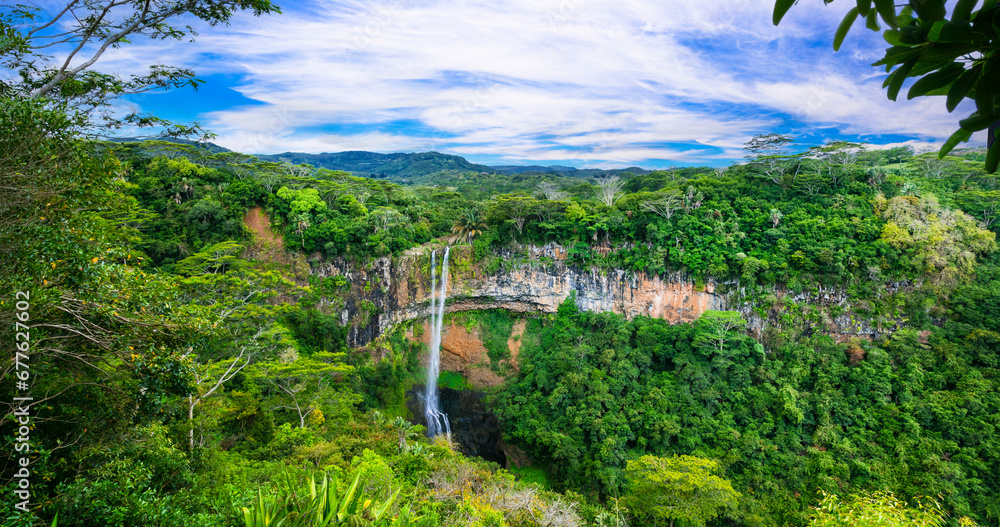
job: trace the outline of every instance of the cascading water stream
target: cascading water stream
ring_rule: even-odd
[[[446,415],[441,411],[438,390],[438,379],[440,371],[440,348],[442,336],[444,308],[447,293],[449,248],[446,247],[442,265],[442,276],[440,292],[440,302],[436,302],[436,264],[435,257],[436,251],[432,251],[431,260],[432,279],[431,290],[431,327],[432,331],[427,383],[425,393],[425,415],[428,436],[433,438],[445,431],[450,442],[451,436],[450,424]]]

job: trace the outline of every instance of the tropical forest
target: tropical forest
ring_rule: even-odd
[[[160,91],[186,90],[195,102],[213,98],[209,85],[188,68],[156,65],[132,76],[121,73],[133,59],[149,64],[168,58],[140,55],[145,46],[198,38],[189,48],[238,28],[294,16],[297,6],[248,1],[106,0],[0,7],[0,318],[3,330],[1,526],[293,527],[297,526],[638,527],[1000,526],[1000,142],[975,141],[1000,118],[1000,55],[995,54],[1000,8],[995,1],[836,2],[817,11],[838,15],[822,42],[877,36],[889,102],[902,93],[948,110],[963,109],[933,148],[775,126],[743,133],[724,158],[657,166],[641,156],[606,164],[501,163],[458,148],[389,150],[371,133],[369,148],[277,150],[227,139],[196,121],[126,108],[127,100],[148,102]],[[765,5],[767,29],[785,26],[802,6],[781,0]],[[375,39],[393,39],[393,27],[418,16],[400,4],[388,8]],[[505,96],[483,90],[475,109]],[[374,44],[358,44],[354,55],[374,53]]]

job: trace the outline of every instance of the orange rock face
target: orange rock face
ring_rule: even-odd
[[[442,332],[441,355],[441,370],[461,373],[470,383],[473,387],[480,388],[496,386],[503,382],[504,378],[490,369],[490,361],[487,350],[479,335],[478,329],[474,329],[470,332],[464,325],[453,323],[443,325]],[[425,345],[430,346],[431,330],[429,320],[422,321],[424,329],[420,339]],[[426,365],[428,358],[425,354],[421,359],[422,364]]]

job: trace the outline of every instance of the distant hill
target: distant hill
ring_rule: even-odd
[[[636,167],[606,170],[602,169],[579,169],[567,166],[515,165],[488,166],[469,162],[464,157],[436,152],[410,153],[391,153],[387,154],[362,151],[348,151],[336,153],[324,153],[316,154],[293,152],[269,155],[257,155],[261,160],[280,161],[287,161],[297,164],[308,164],[316,167],[350,172],[355,175],[389,179],[398,182],[407,182],[411,178],[429,175],[444,171],[517,174],[528,173],[557,173],[564,176],[577,177],[586,177],[624,174],[649,174],[649,170]]]
[[[644,169],[640,167],[626,167],[628,168],[616,169],[607,169],[585,168],[580,169],[564,174],[574,177],[599,177],[628,174],[643,175],[653,172],[653,170]]]
[[[514,174],[525,173],[555,173],[566,176],[573,177],[599,177],[611,175],[619,175],[627,173],[642,175],[650,173],[652,171],[638,167],[630,167],[622,169],[602,169],[584,168],[580,169],[573,167],[554,165],[550,166],[530,165],[495,165],[490,167],[497,172]]]
[[[307,164],[326,169],[347,171],[357,175],[394,179],[399,179],[430,174],[448,170],[454,170],[466,172],[483,172],[494,173],[494,169],[488,166],[471,163],[462,157],[435,152],[413,153],[397,153],[385,154],[361,151],[347,151],[349,152],[312,154],[292,152],[270,155],[257,155],[259,159],[275,161],[287,161],[297,164]]]
[[[210,153],[214,154],[219,153],[232,152],[228,149],[210,142],[199,142],[186,139],[172,137],[132,138],[113,138],[109,141],[116,143],[154,141],[159,141],[176,144],[191,145],[206,149]]]
[[[578,171],[575,167],[562,166],[554,165],[550,166],[530,165],[491,165],[491,168],[498,172],[511,173],[547,173],[551,172],[560,173]]]
[[[286,161],[296,164],[306,164],[325,169],[346,171],[358,176],[389,179],[401,183],[409,183],[411,178],[430,175],[445,171],[511,174],[538,174],[555,173],[563,176],[583,178],[625,174],[645,175],[652,171],[637,167],[618,169],[607,169],[579,168],[556,165],[547,166],[537,165],[504,165],[490,166],[472,163],[460,156],[433,152],[411,153],[379,153],[363,151],[348,151],[336,153],[314,153],[288,152],[277,154],[256,154],[257,159],[277,162]],[[232,151],[210,142],[199,142],[175,138],[118,138],[111,141],[119,142],[163,141],[176,144],[193,145],[206,149],[212,154]]]

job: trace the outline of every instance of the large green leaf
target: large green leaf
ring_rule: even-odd
[[[982,116],[977,112],[975,112],[965,119],[960,120],[960,125],[963,129],[975,132],[985,129],[993,123],[995,119],[989,116]]]
[[[893,72],[886,81],[888,99],[895,101],[901,88],[903,83],[908,76],[910,71],[916,63],[917,59],[913,58],[904,63]]]
[[[895,4],[893,0],[874,0],[876,9],[884,22],[892,28],[898,28],[898,24],[896,16]]]
[[[857,9],[860,15],[864,17],[867,17],[872,5],[872,0],[857,0]]]
[[[978,0],[959,0],[956,4],[953,10],[952,17],[953,22],[964,21],[968,22],[971,18],[971,14],[972,10],[978,2]]]
[[[954,63],[954,62],[933,73],[927,74],[915,82],[908,91],[907,98],[912,99],[916,97],[925,95],[934,90],[950,85],[964,73],[964,66],[960,63]]]
[[[989,173],[995,173],[998,167],[998,162],[1000,162],[1000,137],[995,137],[992,145],[988,150],[985,163],[985,170]]]
[[[941,148],[938,154],[939,159],[942,159],[958,145],[958,144],[969,140],[972,134],[970,130],[960,129],[953,133]]]
[[[859,14],[858,8],[855,7],[850,9],[841,22],[834,36],[833,47],[835,51],[838,51],[842,44],[848,32],[856,20]]]
[[[974,43],[981,35],[973,31],[971,25],[966,22],[949,22],[945,21],[940,27],[937,37],[937,42],[946,43]]]
[[[900,46],[904,44],[901,38],[900,30],[894,30],[890,29],[883,32],[883,39],[891,46]]]
[[[774,9],[772,17],[772,21],[775,26],[777,26],[790,8],[795,4],[796,0],[777,0]]]
[[[940,21],[946,16],[947,12],[944,0],[919,0],[911,3],[911,4],[922,20],[929,22],[936,22]]]
[[[987,83],[985,75],[977,84],[974,97],[978,113],[986,118],[991,118],[995,115],[994,92],[992,87]]]
[[[981,70],[981,65],[975,65],[960,76],[953,84],[947,95],[946,106],[949,112],[952,112],[971,90],[978,78]]]
[[[870,10],[865,19],[865,24],[867,28],[873,31],[877,31],[881,28],[878,22],[878,16],[876,10]]]

